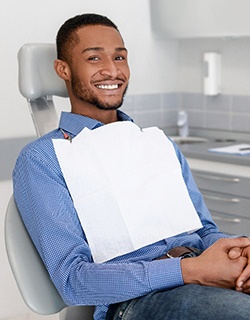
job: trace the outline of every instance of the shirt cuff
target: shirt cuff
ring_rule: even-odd
[[[184,285],[181,268],[180,262],[181,258],[171,258],[169,259],[155,260],[149,263],[148,271],[149,279],[152,290],[158,290],[171,288],[179,286]]]

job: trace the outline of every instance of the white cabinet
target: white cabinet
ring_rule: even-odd
[[[203,38],[210,37],[229,37],[250,36],[250,21],[249,17],[250,7],[250,0],[150,0],[151,17],[153,30],[156,34],[170,38],[195,38],[199,37]]]
[[[206,204],[211,213],[214,220],[219,227],[221,231],[231,234],[246,234],[250,235],[250,171],[248,167],[219,163],[212,163],[208,161],[197,161],[189,158],[189,163],[196,183],[204,198]]]

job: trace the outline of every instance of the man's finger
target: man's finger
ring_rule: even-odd
[[[223,248],[229,252],[229,251],[235,247],[244,248],[248,246],[250,246],[250,239],[247,237],[241,237],[237,238],[226,238],[219,240]]]
[[[230,250],[228,253],[229,258],[233,260],[239,258],[241,256],[242,252],[242,248],[236,247],[235,247],[231,249]]]

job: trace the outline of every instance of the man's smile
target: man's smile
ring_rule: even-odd
[[[97,85],[95,86],[99,89],[106,90],[114,90],[119,88],[119,85],[117,84],[111,84],[113,85],[109,84],[105,84],[107,85]]]

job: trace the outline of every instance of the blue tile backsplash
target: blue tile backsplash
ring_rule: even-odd
[[[226,95],[221,94],[217,96],[207,96],[197,93],[174,93],[170,93],[139,95],[128,95],[125,99],[122,109],[133,117],[136,123],[142,127],[153,126],[174,130],[176,128],[177,116],[179,110],[183,110],[187,111],[189,118],[189,125],[191,129],[209,129],[229,131],[246,133],[250,133],[250,96]]]

